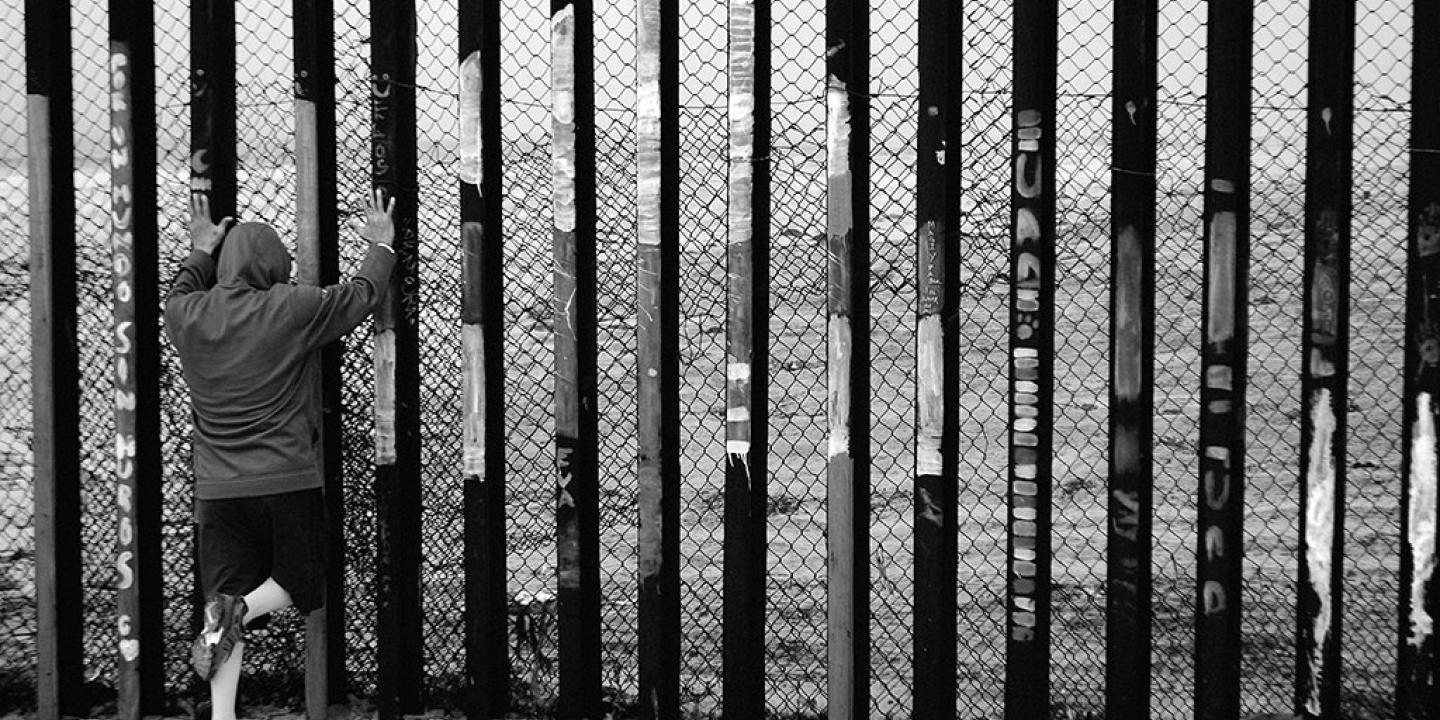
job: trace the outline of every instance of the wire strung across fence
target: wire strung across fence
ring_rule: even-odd
[[[822,3],[774,7],[770,218],[770,474],[765,626],[766,709],[779,717],[826,712],[826,508],[827,370],[823,212],[827,161]],[[1100,712],[1104,707],[1111,18],[1106,7],[1071,1],[1059,6],[1052,706],[1057,711]],[[1399,592],[1400,370],[1406,224],[1409,14],[1377,0],[1363,0],[1357,13],[1343,707],[1382,716],[1389,713],[1396,659],[1392,613]],[[1294,673],[1292,612],[1297,574],[1300,327],[1307,42],[1305,10],[1287,2],[1255,6],[1243,708],[1246,714],[1289,710]],[[557,679],[548,14],[539,5],[505,1],[501,8],[506,492],[513,708],[538,713],[553,711]],[[1007,8],[971,3],[964,8],[958,561],[959,692],[967,715],[1000,716],[1003,675],[1011,17]],[[912,4],[875,4],[871,24],[871,287],[870,714],[903,716],[912,705],[915,370],[914,255],[917,18]],[[1192,693],[1205,18],[1197,7],[1160,3],[1156,268],[1152,710],[1158,717],[1188,716]],[[725,185],[728,161],[724,6],[686,8],[681,15],[682,704],[704,716],[719,714],[724,539]],[[425,695],[428,704],[459,705],[465,689],[455,3],[424,0],[419,5],[417,96]],[[637,697],[637,500],[631,458],[635,457],[635,3],[607,4],[595,15],[602,681],[609,702],[624,711]],[[86,678],[101,687],[114,675],[113,431],[104,9],[96,2],[73,7]],[[0,246],[0,706],[25,706],[35,681],[29,319],[25,244]],[[237,211],[293,237],[296,182],[292,74],[294,47],[287,3],[252,3],[236,7]],[[364,698],[377,690],[372,340],[367,333],[348,340],[343,370],[347,690]],[[176,698],[196,692],[183,658],[193,629],[187,397],[177,363],[168,347],[163,382],[166,690]],[[185,195],[191,166],[188,7],[163,2],[156,11],[161,277],[169,277],[185,248]],[[335,4],[337,158],[342,222],[359,207],[372,170],[369,4]],[[252,685],[285,700],[300,696],[303,622],[291,614],[255,633],[246,654]],[[27,208],[23,109],[15,101],[0,112],[0,215],[7,238],[23,238]],[[0,46],[0,81],[18,99],[23,47]],[[23,17],[0,18],[4,38],[21,37]],[[342,268],[354,267],[362,248],[341,240]]]

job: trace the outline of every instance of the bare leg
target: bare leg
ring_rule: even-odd
[[[236,704],[241,667],[241,660],[244,642],[237,642],[226,661],[217,668],[210,681],[211,703],[211,720],[236,720]]]
[[[272,578],[267,578],[263,583],[244,597],[247,607],[247,612],[244,621],[248,624],[262,616],[290,606],[292,602],[290,594]]]

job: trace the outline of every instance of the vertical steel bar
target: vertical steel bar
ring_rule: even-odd
[[[764,652],[768,466],[767,420],[769,279],[768,270],[770,185],[770,0],[730,0],[728,20],[729,140],[728,155],[726,429],[723,648],[723,716],[732,718],[761,717],[764,713]]]
[[[593,57],[593,8],[591,0],[552,0],[551,74],[555,303],[557,522],[558,617],[560,666],[558,716],[563,720],[600,716],[600,602],[598,530],[598,450],[595,249],[596,234]]]
[[[371,4],[372,48],[372,184],[394,201],[395,245],[398,261],[387,296],[375,314],[376,450],[375,484],[377,533],[376,564],[378,687],[377,707],[382,720],[422,711],[424,662],[419,573],[421,558],[421,455],[419,391],[418,294],[415,73],[416,56],[415,9],[413,0],[396,0]]]
[[[116,430],[118,511],[117,552],[117,623],[120,636],[117,673],[118,715],[126,720],[138,720],[142,715],[158,713],[163,704],[164,676],[163,580],[161,522],[163,499],[160,412],[160,350],[153,23],[153,4],[147,0],[110,0],[110,107],[111,137],[113,292],[115,331]]]
[[[75,704],[76,694],[64,692],[81,684],[83,674],[81,561],[82,557],[79,446],[79,377],[77,356],[71,63],[69,12],[42,0],[27,0],[25,7],[25,37],[27,65],[30,302],[32,342],[33,431],[37,622],[36,653],[39,720],[52,720],[85,712]]]
[[[191,0],[191,117],[192,121],[191,190],[208,194],[212,214],[216,219],[235,215],[236,190],[235,161],[236,116],[235,99],[235,41],[234,0]]]
[[[1049,676],[1052,456],[1055,239],[1055,139],[1057,3],[1053,0],[1025,0],[1014,5],[1014,123],[1012,203],[1010,371],[1009,510],[1007,541],[1007,616],[1006,718],[1039,718],[1049,713]]]
[[[234,0],[190,0],[191,112],[191,191],[208,195],[213,220],[236,215],[236,117]],[[191,633],[199,632],[202,624],[203,599],[197,559],[193,566]],[[206,692],[204,684],[192,677],[190,691],[197,695]]]
[[[459,151],[460,234],[463,251],[461,305],[463,356],[463,461],[465,518],[464,556],[466,583],[466,667],[469,698],[465,711],[471,720],[502,717],[508,709],[509,671],[505,514],[505,441],[502,206],[501,187],[500,74],[500,3],[496,0],[466,0],[459,5],[460,146]]]
[[[919,81],[917,179],[917,393],[915,462],[914,715],[919,720],[954,718],[957,700],[956,669],[957,495],[959,434],[959,282],[961,159],[963,116],[961,86],[963,15],[958,4],[934,0],[919,1],[918,63]]]
[[[826,0],[828,182],[827,186],[828,288],[828,396],[829,430],[827,484],[828,709],[831,720],[851,720],[869,713],[869,475],[870,443],[869,420],[869,98],[868,94],[869,10],[867,0]]]
[[[1197,559],[1195,677],[1195,715],[1200,720],[1226,720],[1240,716],[1240,638],[1244,488],[1246,368],[1248,333],[1250,86],[1233,79],[1251,77],[1252,4],[1239,0],[1212,0],[1208,10],[1208,26],[1204,220],[1204,295],[1202,317],[1200,436]]]
[[[639,0],[637,11],[637,192],[637,338],[639,566],[638,633],[640,716],[643,720],[670,720],[679,718],[680,627],[679,532],[679,393],[678,276],[679,264],[678,3],[674,0]]]
[[[1436,524],[1440,509],[1440,498],[1436,485],[1440,445],[1437,441],[1437,398],[1440,394],[1440,75],[1430,70],[1440,64],[1440,44],[1416,42],[1413,56],[1409,211],[1410,221],[1407,254],[1407,299],[1402,460],[1400,582],[1396,716],[1398,720],[1440,719],[1440,652],[1434,630],[1434,618],[1440,611],[1436,572]],[[1414,3],[1414,31],[1417,38],[1433,37],[1440,28],[1440,4]]]
[[[1153,442],[1156,142],[1157,0],[1117,0],[1115,6],[1112,128],[1113,132],[1112,189],[1110,426],[1107,579],[1106,705],[1109,718],[1148,718],[1150,709],[1151,617],[1152,446]]]
[[[1310,5],[1310,45],[1306,175],[1301,442],[1298,634],[1295,710],[1306,717],[1337,717],[1340,710],[1340,652],[1347,413],[1349,264],[1355,0],[1316,0]]]
[[[333,0],[297,0],[293,1],[295,117],[297,275],[299,283],[322,286],[338,282],[338,240],[334,74]],[[308,615],[306,623],[306,712],[310,720],[325,720],[331,698],[345,698],[344,575],[344,533],[343,470],[341,458],[341,368],[343,343],[337,341],[323,349],[311,365],[313,391],[320,410],[320,462],[328,521],[326,553],[326,605]]]

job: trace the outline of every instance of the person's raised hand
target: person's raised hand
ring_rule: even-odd
[[[191,209],[190,232],[193,249],[213,254],[227,232],[234,223],[234,218],[229,216],[222,218],[218,224],[213,221],[208,197],[204,193],[191,193]]]
[[[364,220],[358,229],[360,236],[372,243],[393,246],[395,231],[393,220],[393,213],[395,205],[395,198],[391,197],[386,203],[383,189],[376,188],[367,200],[364,215]]]

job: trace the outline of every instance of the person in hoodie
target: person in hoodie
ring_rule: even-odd
[[[164,305],[165,330],[178,354],[192,401],[197,557],[205,600],[204,627],[192,648],[192,666],[201,677],[210,681],[212,719],[233,720],[246,624],[291,605],[304,614],[322,606],[325,583],[324,545],[326,520],[318,460],[319,408],[315,406],[311,370],[321,348],[350,332],[375,310],[383,299],[394,264],[393,198],[387,206],[378,189],[367,203],[359,234],[370,246],[357,274],[349,281],[326,287],[290,284],[291,258],[274,229],[262,223],[213,222],[208,201],[201,193],[191,196],[192,251],[182,264]]]

